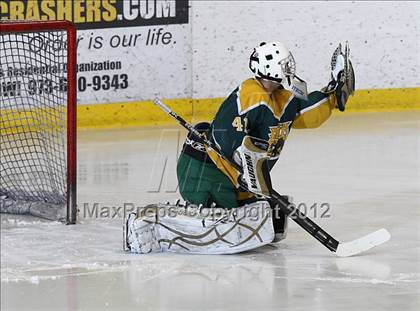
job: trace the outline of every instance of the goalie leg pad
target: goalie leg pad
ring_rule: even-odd
[[[195,206],[186,208],[178,206],[157,204],[155,215],[142,216],[127,222],[127,248],[132,252],[138,253],[159,252],[169,252],[199,254],[232,254],[247,251],[271,243],[274,238],[274,232],[271,217],[271,210],[269,205],[265,200],[230,210],[223,209],[201,209]]]
[[[149,221],[146,219],[138,218],[135,213],[132,213],[127,216],[124,228],[124,250],[134,253],[141,253],[160,252],[161,250],[160,246],[156,237],[156,233],[154,223]]]

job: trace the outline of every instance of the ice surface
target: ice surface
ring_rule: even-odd
[[[175,173],[176,155],[186,132],[175,128],[108,131],[88,131],[79,133],[78,200],[83,218],[77,226],[67,226],[26,216],[1,215],[1,310],[368,310],[419,310],[420,303],[420,112],[402,113],[348,114],[336,116],[320,129],[293,131],[272,174],[275,187],[280,193],[292,195],[295,203],[307,203],[309,215],[313,218],[315,212],[308,207],[316,202],[330,204],[329,218],[319,218],[324,209],[318,209],[315,221],[340,241],[350,241],[384,227],[390,231],[392,240],[358,257],[336,258],[292,222],[286,240],[276,247],[270,246],[239,255],[210,256],[163,254],[143,255],[127,254],[122,252],[122,219],[112,217],[126,202],[136,206],[178,198]],[[94,203],[98,203],[103,217],[95,220],[92,213]]]

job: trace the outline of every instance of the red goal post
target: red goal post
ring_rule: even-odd
[[[0,22],[0,48],[5,49],[12,44],[2,46],[3,36],[14,34],[14,35],[27,34],[27,36],[58,32],[65,34],[66,52],[62,62],[67,62],[62,66],[66,68],[64,74],[66,81],[65,89],[60,86],[60,90],[66,95],[59,95],[65,100],[66,110],[65,123],[66,131],[64,140],[65,142],[65,175],[63,173],[66,196],[65,200],[66,202],[64,209],[65,219],[59,219],[73,225],[76,221],[77,208],[76,201],[76,173],[77,169],[76,128],[76,109],[77,95],[76,78],[77,72],[76,68],[77,64],[77,44],[76,29],[72,23],[67,21],[14,21],[4,20]],[[10,101],[10,88],[10,82],[6,82],[0,86],[4,89],[2,93],[0,89],[0,108],[6,110],[7,108],[7,101]],[[28,57],[28,62],[36,62],[38,55],[35,54]],[[24,43],[18,42],[13,48],[20,49]],[[9,98],[1,105],[5,93],[5,89]],[[50,98],[46,95],[45,102],[50,100],[54,97],[49,95]],[[44,58],[53,53],[45,53],[45,55],[39,56]],[[0,196],[2,190],[5,191],[2,187],[8,185],[0,185]],[[24,57],[19,57],[19,61],[25,62]],[[50,88],[55,92],[58,85]],[[53,103],[48,109],[54,109]],[[22,63],[21,68],[28,65]],[[28,89],[21,92],[28,93]],[[1,172],[2,167],[0,167],[0,174],[5,172]],[[7,55],[7,50],[3,52]],[[10,125],[10,120],[6,120]],[[3,79],[0,75],[0,81]],[[32,90],[31,94],[36,92]],[[2,125],[0,121],[0,129]],[[41,106],[43,101],[41,99]],[[44,64],[45,60],[41,63]],[[60,127],[60,125],[55,126]]]

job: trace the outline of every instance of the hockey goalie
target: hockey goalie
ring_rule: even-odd
[[[331,62],[331,80],[324,89],[307,94],[306,83],[295,74],[296,66],[291,52],[280,42],[263,42],[253,50],[248,64],[254,76],[244,81],[225,99],[211,123],[201,122],[194,127],[218,148],[219,152],[202,143],[191,133],[187,137],[177,164],[177,174],[180,193],[186,204],[158,204],[150,205],[136,213],[129,214],[125,220],[124,233],[124,249],[133,253],[172,252],[207,254],[229,254],[242,252],[285,239],[287,231],[287,217],[279,208],[275,200],[268,199],[273,191],[270,175],[270,171],[277,161],[291,129],[317,128],[328,119],[335,108],[344,111],[349,96],[354,92],[355,80],[347,44],[344,52],[340,44],[333,54]],[[230,158],[242,168],[239,172],[226,157]]]

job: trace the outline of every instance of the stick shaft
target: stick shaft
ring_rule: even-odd
[[[320,227],[303,213],[297,209],[283,196],[274,191],[273,190],[272,196],[267,198],[268,199],[274,201],[279,204],[281,210],[289,216],[293,215],[292,219],[306,231],[331,251],[335,252],[339,244],[340,243]],[[195,128],[165,105],[160,99],[155,99],[154,103],[160,107],[180,123],[185,128],[196,136],[197,140],[211,148],[231,164],[236,169],[240,172],[242,172],[242,167],[221,151],[217,146],[217,145],[205,137],[205,135],[201,135]]]

